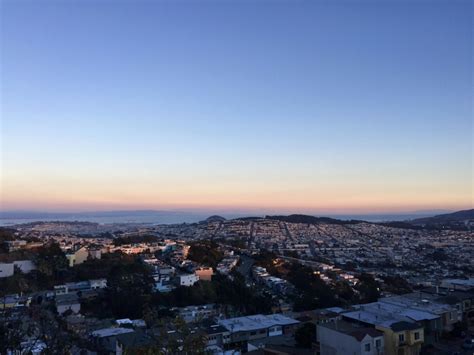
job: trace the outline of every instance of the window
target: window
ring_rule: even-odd
[[[405,337],[404,334],[399,334],[398,339],[399,337],[399,342],[402,343],[405,341]]]
[[[253,331],[249,334],[251,335],[255,335],[258,333],[255,331]]]
[[[364,346],[364,350],[367,352],[370,352],[370,347],[371,349],[370,343],[366,343]]]
[[[420,338],[420,333],[419,332],[415,332],[414,334],[414,338],[415,340],[419,340]]]
[[[375,343],[376,347],[377,348],[381,348],[381,339],[376,339]]]

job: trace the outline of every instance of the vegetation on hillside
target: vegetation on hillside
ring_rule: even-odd
[[[123,236],[116,238],[113,242],[115,246],[119,246],[124,245],[142,243],[151,243],[156,242],[160,239],[156,236],[152,235],[134,235],[132,236]]]
[[[198,263],[215,268],[219,262],[223,259],[224,255],[220,249],[217,243],[207,240],[190,243],[188,258],[189,259]]]

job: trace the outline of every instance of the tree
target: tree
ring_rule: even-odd
[[[224,256],[223,252],[219,250],[219,246],[215,242],[209,241],[201,241],[191,244],[188,255],[188,259],[192,260],[200,264],[202,264],[216,268],[217,264],[222,260]]]
[[[23,332],[21,328],[21,320],[16,320],[10,321],[3,318],[0,322],[0,354],[7,354],[9,350],[12,351],[16,350],[20,350],[20,344],[22,341],[24,336]]]
[[[311,348],[312,344],[316,339],[316,328],[315,324],[311,323],[306,323],[295,331],[295,340],[298,345],[299,346],[305,348]]]
[[[384,286],[386,290],[392,293],[398,294],[402,294],[412,292],[412,289],[410,285],[406,280],[399,276],[385,276],[387,277],[383,277],[384,282]]]
[[[153,243],[158,242],[159,238],[157,236],[151,235],[135,235],[131,236],[125,236],[119,237],[114,239],[113,242],[115,246],[118,246],[126,244],[147,243]]]
[[[207,343],[206,334],[188,324],[181,317],[176,317],[171,321],[159,317],[158,313],[152,310],[147,310],[146,314],[147,322],[147,326],[155,328],[156,332],[149,332],[154,343],[144,352],[140,351],[139,354],[158,354],[162,355],[175,354],[206,354],[205,350]],[[131,351],[124,354],[136,354],[136,352]],[[167,330],[173,330],[171,333]]]
[[[345,281],[339,281],[335,283],[334,287],[335,291],[338,296],[338,298],[344,301],[349,304],[354,303],[352,302],[356,301],[356,296],[351,286]]]
[[[330,307],[338,305],[339,301],[337,300],[335,291],[318,276],[320,275],[314,274],[312,269],[297,263],[293,263],[287,276],[289,282],[293,284],[300,292],[295,302],[295,310],[304,310],[325,307]]]
[[[126,265],[121,264],[114,267],[111,271],[108,281],[108,286],[106,291],[105,300],[113,314],[117,317],[122,318],[142,318],[144,309],[149,305],[151,297],[153,281],[150,270],[142,263],[137,258],[134,263]]]
[[[362,303],[376,302],[380,296],[380,286],[373,276],[369,274],[364,273],[359,276],[359,281],[356,286],[356,289],[359,291]]]
[[[59,243],[50,243],[38,249],[38,251],[35,260],[36,267],[38,272],[50,279],[56,280],[59,276],[60,272],[68,267],[68,262],[66,257],[64,253],[60,248]]]
[[[188,287],[178,287],[167,293],[156,293],[152,295],[151,305],[155,307],[182,307],[190,305],[198,305],[210,303],[214,303],[231,306],[240,313],[245,314],[266,313],[270,313],[273,302],[263,295],[257,290],[253,288],[247,287],[243,276],[235,272],[231,276],[231,278],[218,274],[214,276],[212,282],[198,282],[192,286]]]

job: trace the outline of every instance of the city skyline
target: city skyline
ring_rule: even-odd
[[[0,210],[26,210],[83,211],[133,209],[222,209],[336,213],[387,213],[420,210],[459,210],[473,207],[472,42],[472,5],[470,1],[427,1],[374,3],[369,1],[303,2],[113,2],[2,2],[1,195]]]

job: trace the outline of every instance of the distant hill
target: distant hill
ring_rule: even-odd
[[[470,220],[474,220],[474,208],[469,210],[464,210],[446,214],[437,215],[432,217],[420,218],[412,220],[411,223],[416,224],[424,223],[443,222],[450,222],[455,221],[457,222]]]
[[[263,219],[263,217],[254,216],[250,216],[248,217],[239,217],[234,219],[234,220],[247,221],[247,222],[254,221],[258,221]]]
[[[222,222],[226,221],[226,218],[223,217],[218,215],[214,215],[209,217],[204,221],[203,222],[207,223],[218,222]]]
[[[375,222],[369,222],[355,219],[345,220],[327,217],[320,217],[298,214],[294,214],[286,216],[282,215],[265,216],[265,219],[276,220],[291,223],[318,224],[351,225],[350,224],[368,223],[382,225],[388,227],[406,229],[436,229],[467,230],[474,229],[474,209],[445,214],[443,214],[432,217],[419,218],[411,220],[405,221]]]
[[[295,214],[287,216],[278,215],[272,216],[266,216],[265,219],[277,220],[292,223],[318,224],[324,223],[327,224],[333,224],[342,225],[349,224],[366,223],[365,221],[357,220],[344,220],[336,219],[328,217],[318,217],[307,215]]]
[[[458,229],[465,230],[471,228],[474,224],[474,208],[469,210],[464,210],[446,214],[437,215],[433,217],[421,218],[408,221],[411,225],[420,226],[427,228],[446,229]]]
[[[419,225],[415,225],[408,222],[402,221],[394,221],[390,222],[381,222],[376,224],[378,224],[387,227],[403,229],[413,229],[418,230],[423,229],[423,227]]]

